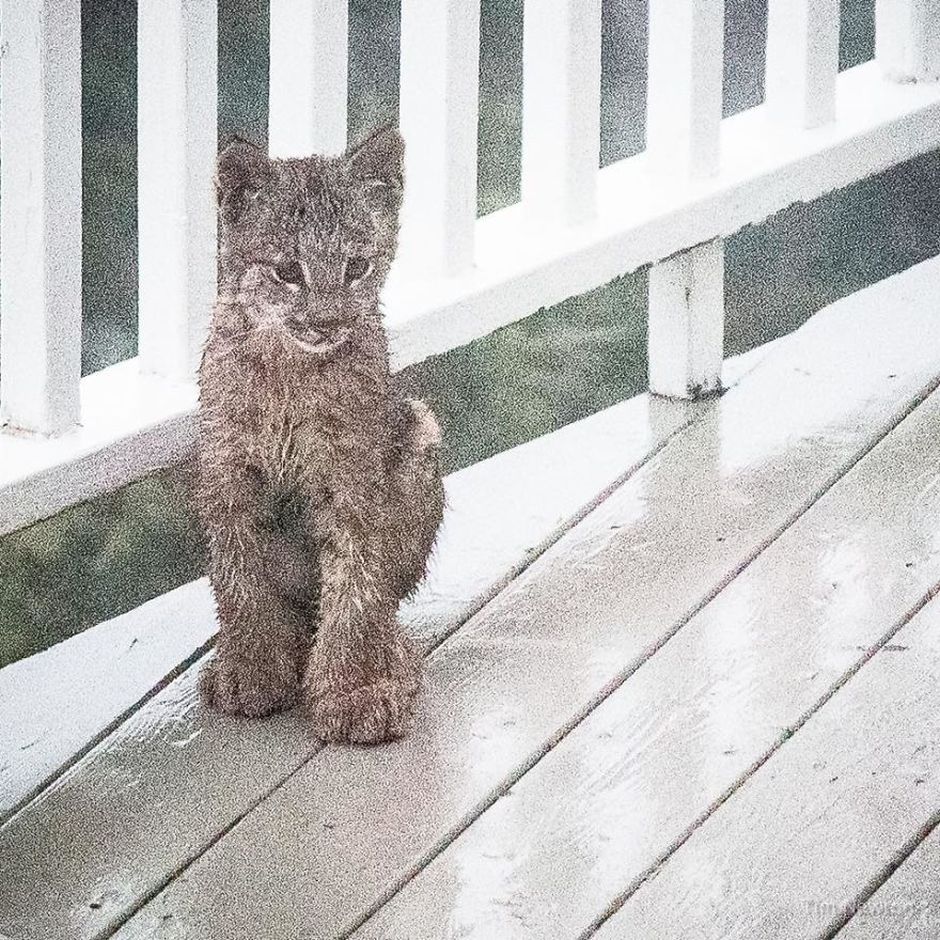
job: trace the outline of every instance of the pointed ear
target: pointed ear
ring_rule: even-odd
[[[216,187],[219,206],[224,218],[230,222],[236,221],[250,200],[261,190],[269,175],[270,163],[266,153],[253,143],[240,138],[236,138],[219,153],[217,162]]]
[[[353,177],[363,182],[368,188],[385,189],[385,202],[391,195],[395,209],[400,202],[403,186],[403,178],[404,140],[395,126],[388,125],[376,131],[356,147],[350,149],[346,155],[347,164]]]

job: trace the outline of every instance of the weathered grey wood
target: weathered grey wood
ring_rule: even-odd
[[[329,749],[322,752],[218,842],[121,930],[118,937],[282,938],[341,935],[502,793],[633,666],[639,663],[774,538],[935,385],[938,365],[932,343],[940,337],[928,269],[920,268],[859,294],[820,315],[681,434],[430,657],[417,727],[409,739],[380,750]],[[499,858],[487,861],[498,878]]]
[[[845,910],[845,915],[855,914],[838,935],[839,940],[937,940],[940,930],[940,829],[934,829],[917,847],[903,863],[863,905],[850,904]]]
[[[293,715],[262,722],[242,722],[205,714],[197,705],[194,668],[179,678],[0,831],[0,932],[44,940],[100,936],[152,892],[317,750],[302,720]],[[678,428],[700,412],[697,408],[653,401],[641,396],[450,476],[447,481],[448,511],[428,580],[401,613],[414,636],[429,645],[476,610],[589,505]],[[193,586],[203,596],[192,608],[203,612],[192,626],[198,638],[212,632],[214,617],[205,581]],[[760,353],[733,364],[738,374],[749,369]]]
[[[842,912],[871,881],[876,883],[908,842],[940,817],[940,776],[936,773],[940,749],[940,603],[934,601],[897,634],[890,649],[882,650],[821,709],[650,878],[596,934],[598,940],[633,937],[655,940],[678,937],[713,938],[780,938],[825,936],[844,919]]]
[[[215,613],[210,595],[203,582],[193,582],[159,597],[123,615],[86,630],[44,652],[12,664],[0,671],[0,820],[91,741],[139,701],[214,635]]]
[[[579,936],[629,886],[638,882],[728,791],[739,785],[800,720],[882,644],[940,579],[936,534],[940,526],[940,489],[935,485],[940,461],[940,392],[936,392],[586,719],[354,936],[358,937],[569,938]],[[670,935],[698,937],[693,930]]]

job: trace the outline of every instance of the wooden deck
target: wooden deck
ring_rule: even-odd
[[[377,749],[319,747],[297,714],[248,723],[204,712],[195,695],[196,664],[167,681],[119,679],[120,657],[85,679],[68,671],[38,687],[42,664],[28,660],[0,673],[0,706],[14,718],[0,739],[0,934],[16,939],[255,940],[510,938],[937,938],[940,927],[940,598],[940,443],[940,261],[931,261],[836,304],[768,351],[731,365],[732,388],[718,400],[693,406],[641,397],[450,477],[450,509],[432,577],[402,615],[427,650],[426,678],[415,730],[407,740]],[[201,581],[103,628],[108,647],[167,622],[173,642],[154,646],[161,676],[199,649],[212,632],[207,590]],[[102,710],[87,705],[112,678],[119,687]]]

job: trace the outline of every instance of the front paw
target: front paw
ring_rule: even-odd
[[[200,690],[203,702],[209,707],[226,714],[250,717],[262,717],[289,709],[297,703],[299,681],[295,664],[268,660],[259,657],[257,661],[217,652],[213,659],[204,666],[200,678]]]
[[[409,648],[406,656],[399,659],[397,667],[370,677],[369,681],[356,685],[350,685],[336,678],[324,682],[315,674],[307,684],[306,697],[315,734],[326,743],[376,744],[402,738],[409,732],[413,719],[415,702],[420,683],[418,659]]]

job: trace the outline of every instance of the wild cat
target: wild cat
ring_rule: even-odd
[[[341,157],[273,160],[252,144],[237,140],[220,154],[217,175],[220,227],[219,295],[201,365],[196,502],[208,539],[210,580],[216,597],[220,628],[216,654],[202,674],[203,700],[224,713],[264,716],[304,700],[318,736],[324,740],[369,743],[396,738],[407,732],[419,683],[419,656],[395,619],[398,604],[420,581],[442,517],[443,494],[438,455],[440,434],[435,417],[425,403],[403,397],[392,378],[378,297],[395,253],[403,185],[403,141],[395,129],[384,129]]]

